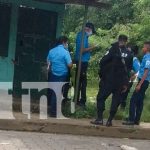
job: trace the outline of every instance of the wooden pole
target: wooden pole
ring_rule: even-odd
[[[88,9],[88,5],[85,5],[85,10],[83,23],[82,30],[81,45],[79,57],[78,67],[76,79],[75,93],[74,100],[76,104],[77,102],[78,95],[79,89],[79,82],[80,78],[81,66],[82,53],[84,46],[85,31],[85,27],[87,20]]]

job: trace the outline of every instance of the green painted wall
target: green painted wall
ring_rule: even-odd
[[[11,61],[12,57],[14,60],[15,56],[16,44],[17,32],[18,14],[18,9],[20,5],[24,5],[30,7],[34,7],[40,9],[47,10],[51,11],[56,12],[58,13],[57,28],[56,36],[58,37],[61,34],[63,22],[63,17],[65,6],[61,4],[61,5],[59,4],[43,3],[31,0],[0,0],[0,2],[4,3],[8,3],[11,4],[12,7],[11,12],[11,16],[10,31],[9,44],[8,53],[8,57],[3,57],[5,58],[0,57],[0,82],[4,82],[6,81],[13,82],[14,70],[14,66]]]

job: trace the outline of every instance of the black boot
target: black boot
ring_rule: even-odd
[[[140,122],[136,121],[133,123],[136,125],[140,125]]]
[[[124,125],[134,125],[135,124],[134,121],[131,121],[129,120],[122,123]]]
[[[108,120],[106,123],[107,128],[108,127],[111,127],[112,125],[112,121]]]
[[[111,127],[112,125],[113,116],[111,115],[110,115],[106,123],[107,128],[108,127]]]
[[[103,119],[101,119],[97,118],[96,120],[90,122],[91,124],[98,125],[103,125]]]

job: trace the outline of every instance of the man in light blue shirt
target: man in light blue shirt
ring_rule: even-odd
[[[57,46],[50,50],[48,55],[47,58],[49,74],[48,81],[51,82],[67,82],[67,81],[69,74],[69,68],[73,67],[72,66],[72,62],[71,57],[68,50],[68,38],[64,36],[63,36],[59,38],[57,44],[56,44]],[[56,115],[56,98],[54,93],[52,91],[51,93],[51,98],[50,103],[51,109],[49,113],[49,114],[51,117],[55,117]]]
[[[93,24],[88,22],[88,24],[87,22],[84,30],[85,31],[84,40],[84,46],[82,50],[81,65],[81,69],[79,83],[79,91],[76,92],[78,92],[77,101],[77,105],[82,106],[80,107],[85,107],[86,101],[86,94],[87,78],[87,73],[88,63],[90,59],[91,53],[92,50],[96,48],[96,46],[92,46],[92,47],[89,46],[89,42],[88,39],[90,35],[91,37],[91,35],[96,33],[95,30],[94,26]],[[77,78],[78,66],[79,61],[80,53],[82,38],[82,32],[80,32],[77,34],[76,41],[76,46],[75,57],[76,67],[77,65],[76,72],[76,76]],[[81,97],[80,95],[81,93]]]
[[[143,108],[145,93],[149,85],[150,79],[150,42],[145,42],[144,45],[143,50],[144,56],[142,60],[142,62],[140,68],[138,77],[139,81],[132,96],[130,103],[129,117],[127,121],[122,124],[129,125],[139,125],[142,112]]]

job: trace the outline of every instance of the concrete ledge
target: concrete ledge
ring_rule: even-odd
[[[95,126],[90,124],[90,120],[81,119],[74,120],[76,119],[68,119],[62,120],[54,119],[50,118],[46,120],[39,120],[37,115],[34,115],[31,120],[27,120],[24,115],[17,114],[17,116],[20,116],[15,120],[0,120],[0,130],[7,130],[24,131],[37,132],[50,133],[69,134],[77,135],[96,136],[110,137],[119,138],[124,138],[141,139],[145,139],[150,140],[150,125],[149,123],[145,124],[146,123],[141,124],[141,126],[123,126],[122,127],[121,122],[117,121],[114,122],[114,126],[112,127],[99,126]]]

